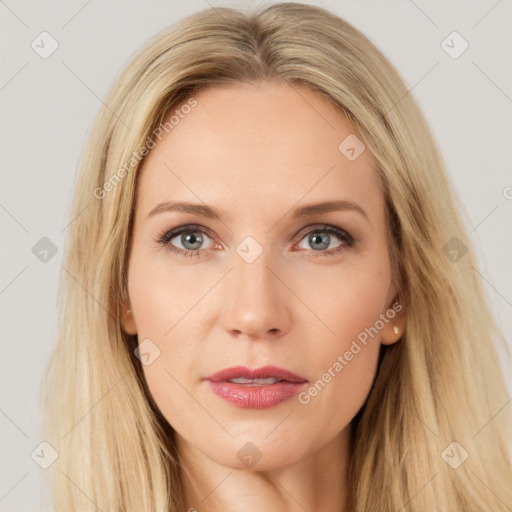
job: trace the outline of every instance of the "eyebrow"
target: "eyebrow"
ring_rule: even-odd
[[[326,201],[297,208],[292,215],[292,217],[298,219],[315,216],[335,211],[355,211],[361,214],[369,221],[369,217],[364,209],[354,202],[346,200],[338,200],[336,201]],[[178,202],[168,201],[160,203],[149,212],[148,218],[153,216],[159,213],[177,211],[188,213],[212,219],[221,219],[221,212],[215,208],[204,204],[200,204],[185,202]]]

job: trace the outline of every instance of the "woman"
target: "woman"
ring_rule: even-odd
[[[493,343],[501,339],[483,298],[473,256],[439,154],[424,119],[394,68],[358,30],[326,10],[307,5],[280,3],[248,15],[229,8],[207,9],[158,34],[131,62],[112,88],[93,130],[77,184],[64,269],[59,336],[48,370],[46,437],[60,454],[51,471],[56,510],[195,510],[454,511],[506,511],[512,506],[510,452],[506,442],[511,423],[504,405],[509,401]]]

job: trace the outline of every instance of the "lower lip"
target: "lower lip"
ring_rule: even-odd
[[[212,391],[225,400],[234,405],[241,408],[245,408],[260,409],[273,407],[297,395],[307,382],[296,383],[283,381],[270,385],[247,385],[234,383],[225,381],[217,382],[207,381]]]

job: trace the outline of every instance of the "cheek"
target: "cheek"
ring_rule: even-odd
[[[309,276],[298,279],[296,288],[298,296],[307,298],[307,305],[318,320],[313,319],[310,323],[322,327],[322,354],[331,356],[335,353],[346,350],[358,335],[364,339],[366,333],[375,346],[379,344],[380,333],[371,337],[366,330],[374,326],[384,312],[391,288],[391,275],[388,261],[385,257],[385,250],[376,250],[364,255],[357,254],[348,258],[341,264],[334,267],[319,267],[315,269],[304,269],[296,274]],[[378,327],[383,328],[380,321]],[[323,360],[324,365],[329,361]]]
[[[172,271],[173,259],[162,251],[157,254],[146,254],[139,248],[134,250],[131,260],[128,276],[128,289],[135,316],[139,338],[144,337],[159,339],[165,341],[170,338],[181,329],[183,320],[188,321],[194,314],[194,307],[206,293],[211,285],[211,276],[200,272],[193,266],[185,267],[179,271]]]
[[[131,259],[128,277],[128,290],[136,321],[140,358],[145,379],[152,397],[162,413],[174,427],[175,422],[190,416],[190,411],[197,408],[197,404],[186,390],[190,389],[193,377],[197,371],[197,360],[199,350],[197,312],[205,313],[202,304],[194,307],[211,285],[207,279],[203,281],[196,274],[192,276],[192,266],[189,273],[170,273],[168,268],[159,261],[153,261],[134,251]]]
[[[303,394],[298,396],[298,401],[312,415],[322,421],[329,416],[332,434],[349,423],[363,404],[370,390],[377,366],[380,347],[380,333],[385,321],[390,319],[385,316],[385,308],[389,293],[391,276],[386,260],[365,261],[364,265],[348,267],[340,266],[338,272],[331,272],[329,279],[320,274],[316,275],[317,287],[308,287],[307,294],[309,304],[319,312],[319,316],[327,327],[321,340],[316,343],[310,343],[308,349],[308,360],[314,362],[315,376]]]

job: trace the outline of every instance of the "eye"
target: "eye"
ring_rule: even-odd
[[[195,226],[182,226],[182,227],[169,231],[158,237],[157,240],[162,245],[167,246],[168,250],[186,256],[198,256],[202,254],[203,250],[210,248],[212,244],[210,238],[203,227]],[[205,240],[206,239],[210,239],[210,244],[206,247],[201,247]]]
[[[328,256],[337,254],[353,246],[356,240],[347,232],[339,228],[327,225],[318,226],[313,229],[308,231],[301,240],[301,244],[303,241],[312,248],[313,256]],[[333,243],[333,237],[335,237],[334,242],[338,241],[338,244],[333,247],[331,244]],[[330,248],[330,250],[324,250]]]

